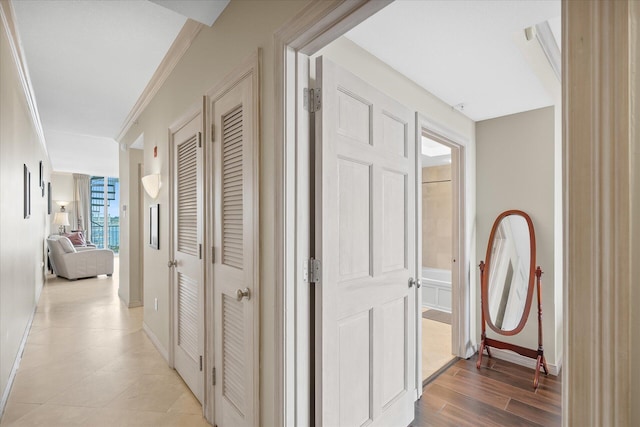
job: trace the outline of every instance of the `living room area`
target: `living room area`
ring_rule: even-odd
[[[118,257],[120,246],[120,222],[119,205],[120,197],[119,181],[117,177],[90,176],[86,174],[53,172],[51,176],[51,182],[48,186],[49,196],[50,217],[50,227],[51,233],[47,239],[48,258],[47,269],[59,277],[72,280],[103,275],[111,276],[114,271],[114,257]]]

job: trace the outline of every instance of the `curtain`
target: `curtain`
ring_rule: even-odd
[[[73,174],[74,186],[74,205],[75,209],[74,214],[74,223],[72,223],[72,229],[81,229],[85,231],[84,235],[86,239],[90,239],[91,233],[90,200],[90,175]]]

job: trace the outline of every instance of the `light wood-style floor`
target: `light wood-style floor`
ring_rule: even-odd
[[[533,370],[497,359],[483,357],[483,365],[480,370],[476,369],[476,355],[468,360],[460,360],[426,386],[422,397],[416,404],[416,417],[411,427],[438,426],[535,426],[553,427],[561,425],[561,377],[541,374],[538,390],[532,389]]]
[[[175,371],[170,368],[142,330],[142,308],[128,309],[120,301],[117,294],[118,276],[116,259],[116,271],[112,278],[102,277],[73,281],[52,277],[44,287],[16,378],[0,426],[109,426],[210,426],[202,416],[201,406]]]

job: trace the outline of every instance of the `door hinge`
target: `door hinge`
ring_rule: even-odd
[[[311,113],[321,110],[321,88],[309,89],[305,87],[303,94],[303,100],[304,108]]]
[[[211,142],[215,142],[215,124],[213,123],[211,123],[211,127],[210,131],[211,133]]]
[[[199,259],[202,259],[202,244],[198,244],[198,255]]]
[[[212,385],[216,386],[216,369],[214,366],[212,369]]]
[[[200,132],[198,132],[198,147],[201,148],[202,146],[202,133]]]
[[[212,264],[215,264],[215,248],[213,245],[211,248],[211,260]]]
[[[319,283],[321,278],[321,265],[319,260],[311,258],[306,261],[303,270],[303,277],[305,282],[310,283]]]
[[[199,368],[201,372],[203,369],[203,357],[201,354],[199,357]]]

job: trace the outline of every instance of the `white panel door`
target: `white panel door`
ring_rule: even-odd
[[[322,177],[316,181],[316,257],[322,262],[322,278],[316,289],[316,426],[406,426],[413,420],[416,392],[416,286],[410,287],[409,282],[416,272],[416,179],[414,115],[406,108],[346,71],[322,57],[316,60],[316,84],[321,87],[322,105],[316,113],[316,167]]]
[[[215,424],[221,427],[239,427],[256,425],[258,415],[257,386],[258,347],[255,341],[258,335],[254,321],[257,314],[257,246],[258,196],[257,177],[257,141],[255,125],[257,106],[254,100],[254,86],[253,75],[249,75],[228,90],[224,91],[211,101],[211,120],[213,125],[214,223],[213,237],[214,245],[213,273],[214,291],[214,364],[216,372],[215,397]]]
[[[174,209],[173,213],[174,247],[174,257],[175,263],[173,282],[173,308],[174,366],[200,402],[204,401],[204,376],[202,370],[204,343],[204,303],[202,247],[202,231],[203,211],[202,192],[203,174],[201,138],[202,114],[199,113],[176,131],[172,135]]]

